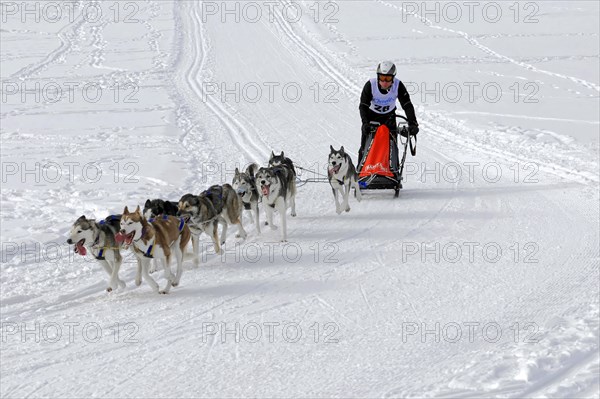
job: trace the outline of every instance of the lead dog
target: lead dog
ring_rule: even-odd
[[[106,291],[109,292],[119,287],[124,288],[126,285],[124,281],[119,279],[118,275],[122,260],[119,246],[116,240],[116,236],[119,229],[120,215],[112,215],[97,223],[95,219],[88,219],[82,214],[75,222],[72,226],[67,243],[71,245],[75,245],[74,252],[82,256],[86,256],[88,249],[98,261],[110,277],[110,281]]]
[[[120,222],[121,229],[115,238],[119,242],[123,242],[126,246],[131,247],[135,255],[141,261],[141,275],[156,293],[165,294],[169,293],[171,287],[178,287],[183,270],[183,257],[185,248],[190,239],[190,231],[184,220],[173,216],[166,216],[157,218],[150,222],[142,215],[139,205],[133,214],[125,206]],[[149,265],[152,258],[161,260],[167,280],[167,284],[163,290],[159,290],[159,286],[149,274]],[[174,254],[177,265],[176,275],[174,277],[170,269],[170,260]]]
[[[343,145],[338,152],[330,145],[330,153],[328,159],[328,179],[333,191],[337,214],[341,214],[343,210],[350,212],[349,200],[349,196],[351,188],[355,188],[356,199],[360,202],[362,198],[358,183],[358,175],[350,157],[345,151]],[[341,206],[338,199],[338,192],[342,195],[343,201]]]

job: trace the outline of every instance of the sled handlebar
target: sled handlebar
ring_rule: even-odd
[[[407,123],[408,123],[408,119],[404,116],[399,114],[394,114],[393,116],[397,118],[401,118],[402,119]]]
[[[401,118],[404,122],[408,123],[408,119],[404,116],[399,114],[395,114],[395,113],[391,115],[390,116],[386,121],[386,122],[391,120],[393,118]],[[382,122],[374,121],[370,121],[369,123],[373,128],[382,125]]]

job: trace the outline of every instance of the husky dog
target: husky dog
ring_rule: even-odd
[[[273,210],[277,209],[280,214],[282,230],[282,241],[287,241],[287,236],[286,213],[288,203],[288,199],[292,203],[295,193],[295,178],[292,170],[283,164],[279,166],[259,169],[256,175],[256,182],[259,187],[261,198],[265,209],[267,220],[267,224],[273,229],[277,228],[273,224]],[[295,216],[295,212],[291,214]]]
[[[161,215],[167,215],[176,216],[178,211],[177,203],[176,202],[161,200],[163,199],[155,199],[153,200],[147,199],[144,206],[143,213],[146,219],[149,220],[157,217]],[[154,273],[156,270],[158,261],[151,262],[149,273]],[[138,277],[136,281],[141,283]]]
[[[275,155],[273,151],[272,152],[269,161],[269,166],[271,167],[284,165],[291,169],[295,178],[296,172],[292,160],[289,158],[285,157],[283,150],[280,155]]]
[[[328,160],[328,177],[333,193],[335,201],[337,214],[341,214],[343,210],[349,213],[350,207],[348,202],[351,188],[354,187],[357,200],[360,202],[362,198],[358,183],[358,174],[349,155],[346,154],[343,145],[338,152],[330,145],[330,152]],[[338,191],[342,195],[343,201],[341,206],[338,199]]]
[[[295,168],[291,159],[285,157],[283,150],[280,155],[275,155],[273,151],[272,152],[269,161],[269,167],[286,167],[292,173],[286,173],[287,184],[290,189],[290,194],[288,198],[291,211],[291,216],[294,217],[296,216],[295,204],[296,186],[296,173]]]
[[[175,287],[179,284],[183,269],[183,261],[184,251],[190,239],[190,231],[184,220],[173,216],[165,216],[148,223],[139,207],[131,214],[126,206],[120,221],[121,230],[116,237],[117,242],[123,242],[127,247],[131,246],[135,255],[141,262],[141,274],[154,291],[163,294],[169,293],[171,286]],[[152,258],[160,259],[168,282],[164,289],[159,291],[159,286],[149,274],[149,265]],[[170,270],[170,262],[172,255],[176,256],[177,268],[175,277]]]
[[[119,229],[120,215],[112,215],[97,223],[95,219],[88,219],[82,215],[74,223],[70,231],[70,236],[66,243],[75,245],[74,252],[85,257],[88,249],[102,266],[110,277],[110,281],[106,291],[110,292],[119,287],[123,288],[126,286],[125,282],[119,279],[118,275],[122,260],[119,246],[116,240],[116,235]]]
[[[218,221],[224,226],[221,235],[221,244],[225,243],[228,225],[235,224],[238,226],[238,233],[235,235],[244,239],[248,236],[242,224],[242,213],[244,208],[243,203],[231,185],[226,183],[222,185],[214,185],[199,195],[207,197],[211,201],[217,212],[221,217]]]
[[[206,232],[211,238],[214,244],[216,253],[222,254],[217,228],[220,221],[220,215],[215,208],[210,199],[205,196],[199,196],[192,194],[185,194],[180,200],[178,204],[178,211],[177,215],[184,218],[191,231],[193,252],[196,257],[195,264],[197,267],[199,262],[198,258],[199,252],[199,237],[202,232]]]
[[[244,209],[248,210],[251,214],[254,213],[254,221],[259,235],[261,233],[260,229],[259,214],[258,210],[259,194],[257,187],[256,188],[255,174],[258,169],[257,163],[253,163],[248,166],[245,172],[240,172],[238,168],[235,169],[235,174],[232,182],[232,186],[240,197],[244,206]]]
[[[187,194],[182,197],[178,204],[178,215],[186,219],[192,233],[192,242],[194,254],[198,255],[199,248],[198,244],[199,238],[202,232],[206,232],[211,238],[215,246],[216,253],[222,254],[221,247],[225,242],[228,224],[237,224],[239,229],[237,236],[245,239],[247,235],[243,227],[241,219],[243,204],[241,200],[229,184],[222,185],[214,185],[199,195]],[[217,228],[221,223],[223,227],[220,241]]]
[[[143,213],[146,219],[150,219],[156,217],[160,215],[167,215],[176,216],[178,210],[178,206],[176,202],[161,200],[163,199],[156,199],[152,200],[148,199],[144,206]]]

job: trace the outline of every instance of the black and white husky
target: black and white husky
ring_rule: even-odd
[[[256,163],[253,163],[247,167],[245,172],[240,172],[238,168],[235,169],[235,174],[232,182],[232,186],[240,198],[244,206],[244,209],[249,211],[251,215],[251,221],[253,215],[258,234],[261,233],[260,228],[258,204],[259,200],[259,192],[256,185],[255,174],[259,167]]]
[[[291,169],[295,178],[296,174],[296,173],[294,165],[291,159],[286,157],[285,156],[283,150],[280,155],[275,155],[273,151],[272,152],[269,161],[269,166],[271,167],[284,165]]]
[[[295,175],[291,169],[284,165],[259,169],[256,175],[256,180],[267,219],[267,224],[273,229],[277,229],[273,224],[273,212],[275,209],[280,213],[281,221],[282,241],[287,241],[287,233],[286,214],[288,203],[293,206],[296,192]],[[295,209],[292,207],[292,216],[295,216]]]
[[[165,215],[176,216],[178,211],[178,206],[177,202],[167,201],[160,199],[152,199],[154,200],[147,199],[144,206],[143,212],[145,219],[150,219],[155,218],[160,215]]]
[[[272,152],[269,161],[269,167],[274,168],[279,168],[283,167],[288,169],[292,173],[286,173],[285,175],[287,183],[290,189],[290,195],[287,199],[291,210],[291,216],[294,217],[296,216],[295,204],[296,186],[296,176],[297,176],[294,165],[291,159],[285,157],[283,150],[280,155],[275,155],[273,151]]]
[[[115,238],[120,228],[120,223],[121,215],[112,215],[98,222],[94,219],[88,219],[83,215],[75,221],[72,226],[67,243],[71,245],[75,245],[74,252],[82,256],[86,255],[88,250],[98,261],[110,277],[109,286],[105,289],[109,292],[120,287],[124,288],[126,285],[124,281],[119,279],[118,273],[122,262],[122,257],[120,253],[120,247]]]
[[[192,236],[192,244],[195,256],[199,255],[199,236],[204,232],[211,237],[215,247],[215,252],[219,254],[223,253],[221,247],[225,242],[228,224],[237,224],[239,233],[235,236],[245,239],[247,235],[243,227],[242,218],[243,205],[241,200],[234,190],[232,186],[228,184],[223,185],[214,185],[200,194],[201,195],[186,194],[181,198],[178,204],[178,216],[183,217],[191,230]],[[217,228],[219,223],[223,226],[220,241]],[[197,256],[195,263],[198,264]]]
[[[159,199],[152,199],[154,200],[147,199],[144,206],[143,213],[144,217],[149,220],[162,216],[166,215],[171,216],[177,216],[178,209],[178,205],[176,202]],[[156,264],[160,261],[158,259],[154,259],[149,269],[149,273],[153,273],[157,271],[158,265]],[[135,281],[140,281],[139,279]]]
[[[358,183],[358,174],[349,155],[345,153],[343,145],[338,152],[330,145],[330,152],[328,160],[328,177],[334,196],[337,214],[341,214],[344,210],[350,212],[349,199],[350,189],[354,186],[357,200],[361,202],[361,194]],[[341,206],[338,199],[338,192],[342,195],[343,201]]]

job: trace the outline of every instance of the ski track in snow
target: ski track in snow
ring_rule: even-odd
[[[370,357],[369,339],[389,337],[372,333],[372,325],[388,326],[388,316],[381,307],[392,303],[416,321],[442,320],[444,300],[460,302],[460,292],[453,298],[440,298],[444,284],[461,286],[461,277],[443,271],[438,265],[415,265],[420,272],[393,269],[399,255],[397,244],[406,240],[432,240],[454,222],[449,234],[503,230],[503,221],[484,217],[460,219],[455,216],[486,212],[514,220],[527,220],[529,202],[555,216],[554,222],[539,221],[532,228],[551,229],[554,223],[576,233],[578,223],[599,218],[587,199],[569,198],[570,209],[565,209],[567,195],[555,198],[549,194],[556,182],[530,189],[502,186],[515,192],[517,198],[491,196],[473,182],[441,182],[435,187],[406,184],[399,201],[368,193],[360,204],[351,197],[351,214],[334,217],[330,191],[303,185],[297,197],[304,204],[314,197],[314,209],[301,205],[298,218],[288,218],[288,234],[307,247],[308,238],[335,233],[328,241],[339,246],[364,245],[367,250],[344,255],[337,264],[259,265],[225,265],[213,254],[198,270],[185,263],[184,285],[163,301],[150,293],[146,284],[130,291],[135,267],[126,263],[121,270],[129,288],[109,295],[102,293],[105,277],[94,263],[74,262],[84,270],[77,272],[63,270],[32,283],[51,291],[39,298],[34,291],[2,298],[2,321],[67,320],[69,313],[87,319],[94,313],[105,329],[110,325],[112,311],[125,318],[134,316],[147,330],[137,346],[97,345],[84,354],[95,370],[82,370],[82,376],[60,375],[59,357],[66,364],[80,364],[78,348],[47,346],[42,361],[24,345],[26,362],[17,364],[18,355],[3,348],[3,368],[9,375],[11,385],[2,384],[2,396],[65,395],[89,396],[190,395],[180,383],[195,385],[199,380],[209,396],[222,392],[235,396],[287,396],[291,393],[262,375],[263,386],[254,391],[236,387],[231,381],[241,382],[235,373],[253,370],[259,378],[273,361],[270,347],[244,365],[245,346],[228,346],[198,330],[200,321],[264,320],[265,314],[301,322],[313,318],[335,322],[345,333],[339,350],[319,352],[333,357],[319,373],[329,377],[320,383],[314,379],[293,385],[302,396],[422,396],[425,392],[434,397],[478,397],[571,396],[581,392],[578,381],[594,386],[598,367],[598,305],[565,308],[565,301],[577,289],[597,291],[598,254],[590,245],[597,237],[563,237],[564,249],[573,255],[561,253],[532,286],[518,285],[519,279],[502,270],[470,271],[492,283],[523,288],[521,295],[502,305],[481,310],[491,321],[543,320],[540,345],[530,346],[505,339],[494,345],[461,343],[456,347],[410,344],[389,341],[390,356],[421,351],[421,365],[412,357],[416,379],[399,366],[376,386],[364,386],[370,374],[330,374],[331,362],[353,367],[345,362],[366,342],[364,357]],[[193,190],[207,185],[199,176],[205,162],[245,158],[246,162],[267,160],[271,137],[255,125],[256,120],[207,95],[203,84],[212,78],[215,61],[208,28],[202,23],[199,2],[174,3],[175,39],[173,53],[160,51],[155,40],[160,34],[148,19],[144,21],[157,54],[153,62],[156,72],[165,71],[167,57],[174,55],[168,90],[176,106],[176,124],[182,132],[179,141],[188,163],[185,187]],[[421,117],[423,134],[430,137],[419,147],[419,157],[428,162],[448,163],[474,159],[502,162],[531,162],[533,154],[514,152],[477,138],[479,132],[442,115],[424,110]],[[315,73],[335,81],[350,99],[360,95],[362,74],[340,58],[328,54],[302,23],[291,25],[276,7],[273,28],[301,55],[297,58]],[[487,54],[526,69],[549,76],[558,77],[599,92],[599,86],[576,77],[552,73],[502,55],[479,43],[477,36],[437,26],[424,19],[428,26],[457,34]],[[540,172],[577,183],[577,187],[597,188],[598,178],[592,167],[576,170],[542,157]],[[60,29],[61,46],[39,62],[25,67],[11,77],[26,78],[42,72],[49,65],[66,56],[72,47],[71,37],[63,32],[81,30],[82,20]],[[383,209],[410,219],[406,205],[418,208],[419,195],[435,194],[435,189],[446,194],[430,202],[418,221],[409,227],[375,217]],[[146,391],[135,383],[153,381],[159,370],[168,369],[175,374],[193,358],[202,377],[183,381],[175,376],[163,377],[164,391]],[[308,348],[284,346],[277,356],[292,355],[293,360],[277,365],[293,376],[295,361],[309,359]],[[91,66],[102,69],[106,44],[101,28],[95,28]],[[15,269],[29,271],[38,265],[13,259],[3,266],[2,284],[14,280]],[[296,288],[324,283],[338,284],[336,274],[343,283],[344,297],[316,288],[297,295]],[[49,203],[60,203],[79,194],[76,185],[49,193]],[[279,235],[266,229],[259,237],[246,217],[245,228],[250,233],[246,243],[260,243]],[[184,355],[176,349],[190,338],[207,340],[206,344]],[[3,193],[3,202],[35,198],[36,190]],[[54,291],[52,278],[76,285],[66,292]],[[415,290],[415,279],[435,287],[432,293]],[[142,80],[149,75],[116,71],[110,77],[129,76]],[[382,303],[381,291],[387,288],[398,300]],[[215,116],[222,136],[206,129],[215,125],[206,118]],[[55,215],[42,215],[49,225],[64,221]],[[385,354],[367,360],[388,364],[390,357]],[[147,4],[157,18],[160,7],[156,1]],[[93,283],[79,284],[79,276],[91,276]],[[451,372],[425,374],[428,367]],[[98,375],[107,375],[110,380],[98,383]],[[379,1],[383,5],[400,10],[397,5]],[[562,243],[557,235],[548,244]],[[336,31],[337,40],[350,41]],[[158,187],[165,182],[147,179]],[[71,203],[81,207],[84,198]],[[232,234],[227,237],[228,243],[236,242]],[[26,213],[19,207],[16,218]],[[141,361],[127,363],[138,355]],[[324,218],[329,225],[322,233]],[[355,140],[349,133],[343,140]],[[437,300],[440,310],[432,310]],[[139,196],[135,189],[128,194]]]
[[[510,57],[501,54],[482,44],[473,36],[465,32],[437,25],[432,21],[424,16],[420,16],[413,12],[408,12],[401,4],[400,6],[381,0],[375,0],[386,6],[393,8],[408,15],[411,15],[422,22],[430,28],[452,33],[459,35],[465,39],[469,44],[490,55],[503,61],[509,62],[522,68],[538,73],[569,80],[577,84],[600,93],[600,85],[582,79],[537,68],[530,64],[518,61]]]
[[[207,94],[203,84],[211,75],[210,71],[205,69],[209,52],[211,51],[210,43],[203,25],[198,7],[192,7],[190,12],[183,12],[175,3],[174,7],[179,19],[186,18],[185,25],[187,29],[183,32],[178,32],[179,35],[185,35],[185,44],[193,46],[193,57],[188,70],[185,74],[187,84],[193,91],[193,101],[195,105],[204,104],[208,107],[212,115],[217,116],[229,135],[232,143],[236,145],[239,150],[245,153],[249,161],[264,159],[267,153],[252,137],[257,135],[250,132],[244,127],[244,123],[237,117],[231,114],[227,109],[211,96]],[[236,133],[241,133],[241,136]]]

